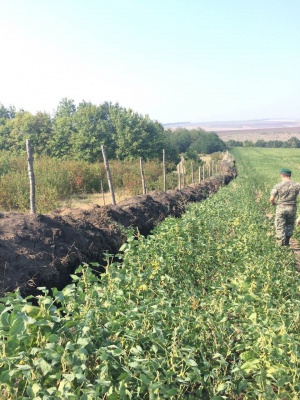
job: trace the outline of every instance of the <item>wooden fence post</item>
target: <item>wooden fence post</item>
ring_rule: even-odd
[[[140,157],[140,169],[142,181],[142,187],[144,196],[146,193],[146,186],[143,167],[142,161],[142,157]]]
[[[179,166],[181,166],[180,162],[177,166],[178,176],[178,189],[181,190],[181,167]]]
[[[182,157],[181,164],[181,168],[182,180],[182,184],[183,188],[184,188],[186,184],[185,177],[185,167],[184,160]]]
[[[165,149],[163,149],[163,189],[165,193],[166,191],[166,173],[165,158]]]
[[[112,181],[111,174],[107,157],[106,158],[105,146],[103,145],[101,145],[101,147],[104,163],[107,174],[108,183],[111,195],[112,200],[112,204],[115,205],[116,205],[115,196]]]
[[[194,177],[194,172],[193,161],[191,161],[191,173],[192,185],[195,186]]]
[[[30,187],[30,213],[32,214],[36,214],[35,193],[35,179],[33,165],[33,154],[31,144],[31,142],[28,138],[26,141],[27,158],[28,164],[28,172]]]
[[[201,166],[199,166],[198,175],[198,180],[200,184],[201,182]]]

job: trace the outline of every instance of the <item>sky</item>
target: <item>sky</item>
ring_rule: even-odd
[[[112,102],[163,123],[279,118],[284,119],[300,119],[300,0],[0,0],[0,101],[5,107],[12,106],[32,112],[43,111],[53,114],[62,98],[73,99],[77,105],[83,100],[99,105],[106,101]]]

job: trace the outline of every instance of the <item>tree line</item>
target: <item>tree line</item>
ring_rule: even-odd
[[[234,140],[230,140],[226,141],[226,145],[229,147],[255,147],[276,148],[300,148],[300,141],[299,139],[295,137],[291,137],[291,138],[285,141],[279,140],[273,140],[267,141],[260,139],[254,142],[249,140],[243,141]]]
[[[64,98],[60,102],[55,112],[51,115],[45,112],[38,112],[34,115],[22,109],[17,111],[14,106],[6,107],[0,103],[0,150],[5,150],[17,155],[26,152],[26,139],[30,139],[34,149],[35,154],[48,156],[63,160],[69,159],[86,161],[92,163],[102,161],[101,144],[105,145],[107,155],[110,159],[121,160],[131,160],[141,157],[145,160],[161,159],[163,149],[165,149],[166,161],[178,163],[179,159],[179,154],[186,153],[187,158],[195,158],[198,152],[208,154],[226,149],[226,145],[215,133],[211,133],[198,129],[189,131],[185,129],[178,129],[174,131],[164,129],[163,125],[157,121],[151,120],[148,115],[142,115],[132,110],[121,107],[118,103],[114,104],[106,102],[97,106],[90,102],[82,101],[77,106],[73,100]]]
[[[212,132],[207,132],[200,128],[196,129],[189,130],[184,128],[178,128],[174,131],[167,130],[165,134],[167,147],[174,149],[177,154],[181,154],[184,153],[187,159],[197,159],[199,154],[211,154],[215,152],[221,152],[227,149],[226,145],[219,137],[216,133]]]

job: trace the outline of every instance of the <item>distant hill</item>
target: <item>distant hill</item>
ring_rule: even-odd
[[[180,127],[188,129],[192,129],[201,128],[207,131],[214,131],[216,132],[240,130],[270,129],[287,128],[300,127],[300,119],[279,119],[267,119],[253,120],[231,121],[221,121],[199,122],[182,122],[170,123],[164,124],[164,128],[173,130]]]

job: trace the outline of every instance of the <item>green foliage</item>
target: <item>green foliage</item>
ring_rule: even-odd
[[[240,171],[237,179],[204,202],[193,205],[181,219],[168,218],[147,238],[130,236],[120,250],[122,262],[112,262],[108,255],[106,271],[99,277],[92,273],[93,266],[82,265],[73,276],[73,283],[60,291],[53,289],[53,297],[46,291],[37,297],[38,305],[34,306],[15,293],[0,301],[0,343],[2,352],[0,381],[3,399],[204,399],[298,399],[300,392],[299,348],[300,344],[299,332],[300,280],[293,253],[289,248],[275,247],[273,223],[265,215],[271,209],[268,201],[270,188],[278,178],[278,170],[283,165],[295,171],[297,177],[298,154],[295,149],[272,152],[267,149],[248,149],[237,149],[234,153]]]
[[[105,144],[107,155],[110,159],[131,160],[141,157],[145,160],[155,159],[161,157],[165,135],[163,127],[160,123],[140,114],[134,112],[130,109],[125,109],[116,104],[107,103],[97,106],[89,102],[82,101],[77,107],[71,99],[63,98],[52,117],[48,114],[39,112],[35,115],[22,110],[15,113],[14,109],[7,109],[0,103],[0,150],[8,150],[15,154],[21,154],[26,151],[25,146],[26,139],[31,139],[36,155],[44,154],[64,160],[70,159],[91,162],[98,162],[102,160],[101,144]],[[170,160],[175,161],[175,155],[171,152],[168,156]]]
[[[200,153],[205,154],[209,154],[220,151],[224,151],[226,147],[225,143],[220,139],[216,133],[212,132],[206,132],[201,129],[196,129],[190,130],[182,128],[179,128],[174,131],[167,131],[165,140],[170,146],[175,148],[178,154],[181,153],[186,153],[190,159],[196,155]]]
[[[116,149],[116,158],[120,160],[131,160],[140,157],[146,160],[156,158],[162,153],[163,147],[163,137],[164,131],[162,125],[150,120],[148,116],[143,116],[133,112],[131,109],[126,110],[115,107],[112,110],[110,115],[116,131],[115,133]]]

